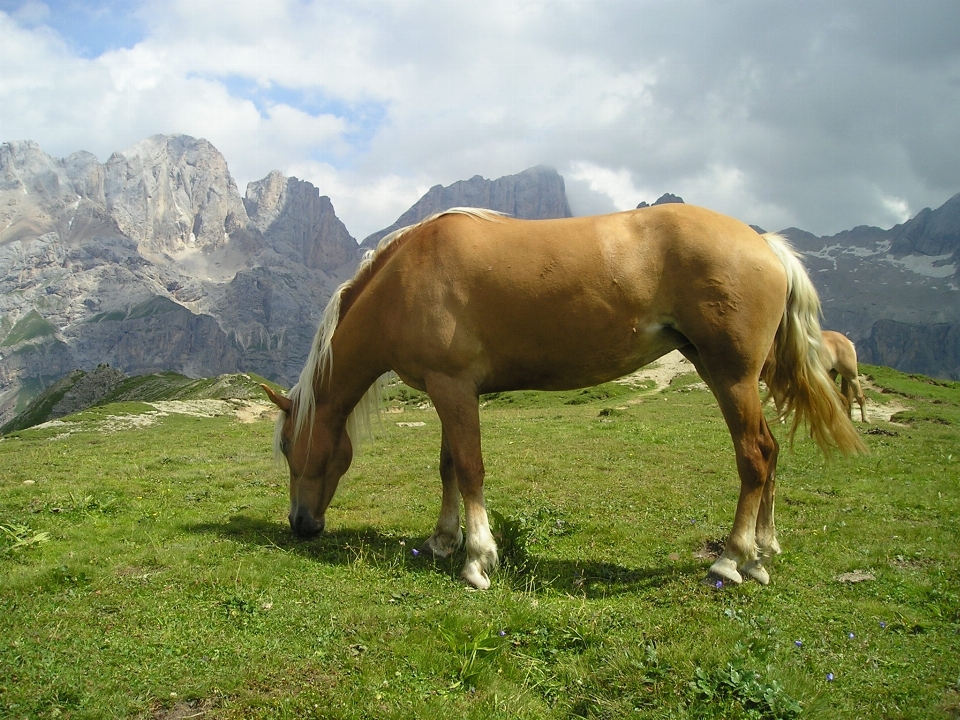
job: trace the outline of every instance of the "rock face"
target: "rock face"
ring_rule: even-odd
[[[564,180],[554,169],[544,166],[536,166],[516,175],[507,176],[491,181],[478,176],[445,187],[438,185],[432,188],[391,226],[365,238],[362,245],[367,248],[375,247],[381,238],[393,231],[419,222],[437,212],[456,207],[473,207],[489,209],[526,219],[541,219],[570,217],[571,213],[565,192]]]
[[[935,377],[946,377],[960,381],[960,323],[938,323],[910,324],[889,320],[879,320],[872,326],[870,335],[858,344],[859,359],[866,362],[891,366]]]
[[[336,215],[330,199],[319,194],[319,190],[308,182],[286,177],[275,170],[261,181],[248,184],[243,204],[252,223],[269,242],[271,247],[282,256],[298,260],[304,267],[331,272],[356,260],[357,243]],[[316,242],[316,238],[323,238],[323,242]]]
[[[130,374],[166,369],[197,377],[247,369],[287,384],[294,382],[331,291],[359,260],[359,247],[337,218],[330,200],[309,183],[274,172],[251,186],[242,200],[223,157],[209,142],[185,136],[154,136],[100,164],[92,154],[81,152],[60,160],[49,156],[30,141],[0,144],[0,424],[41,389],[75,368],[90,369],[104,363]]]
[[[321,315],[334,287],[351,275],[363,251],[338,218],[331,202],[312,184],[274,172],[248,186],[242,199],[222,155],[206,140],[177,135],[151,137],[101,163],[90,153],[78,152],[65,159],[52,158],[31,141],[0,144],[0,426],[44,388],[75,369],[89,370],[105,363],[126,375],[168,370],[194,377],[249,371],[287,385],[294,383],[305,361]],[[552,169],[536,168],[492,182],[479,178],[432,191],[398,221],[405,225],[453,205],[480,205],[531,218],[570,215],[561,177]]]

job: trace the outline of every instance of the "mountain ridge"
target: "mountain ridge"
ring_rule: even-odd
[[[431,189],[391,225],[358,243],[336,215],[332,200],[311,183],[273,171],[239,192],[225,159],[209,141],[182,135],[155,135],[101,162],[84,150],[61,159],[47,155],[35,141],[19,141],[0,144],[0,422],[7,420],[39,391],[75,369],[90,369],[105,363],[129,373],[166,369],[198,377],[250,371],[289,386],[304,363],[325,303],[336,286],[352,274],[361,255],[387,233],[452,206],[476,205],[527,218],[571,216],[562,175],[543,165],[491,181],[478,176]],[[825,238],[793,228],[783,231],[801,252],[824,302],[825,326],[845,332],[858,344],[863,361],[910,370],[918,362],[929,375],[960,378],[960,352],[951,341],[960,329],[960,193],[935,210],[928,208],[889,230],[862,225]],[[683,201],[668,192],[654,203]]]
[[[19,411],[37,392],[76,368],[89,369],[105,363],[129,373],[167,369],[198,377],[234,371],[251,372],[290,385],[304,364],[325,304],[333,290],[353,272],[364,250],[336,215],[332,201],[309,182],[274,172],[248,185],[242,197],[223,157],[210,142],[184,135],[155,135],[111,156],[103,164],[84,150],[63,158],[50,157],[32,140],[0,144],[0,424]],[[485,200],[497,210],[547,217],[554,210],[570,215],[561,177],[553,170],[540,168],[489,182],[476,178],[463,187],[488,187]]]

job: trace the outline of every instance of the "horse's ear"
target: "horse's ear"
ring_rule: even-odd
[[[292,410],[292,403],[290,399],[284,396],[274,392],[271,388],[264,384],[261,384],[261,386],[271,401],[281,410],[288,413]]]

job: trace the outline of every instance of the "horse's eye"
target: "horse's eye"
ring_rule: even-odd
[[[281,438],[280,445],[281,452],[286,456],[288,454],[289,446],[289,441],[285,438]]]

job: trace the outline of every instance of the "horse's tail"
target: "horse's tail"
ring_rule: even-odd
[[[763,378],[782,418],[793,412],[794,416],[789,435],[791,442],[800,425],[806,425],[810,435],[826,455],[835,449],[846,455],[866,452],[866,448],[841,404],[840,398],[820,359],[821,341],[820,313],[821,307],[817,292],[798,257],[785,239],[772,233],[763,236],[768,245],[782,263],[787,275],[788,286],[784,313],[763,373]]]

